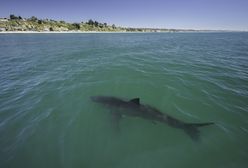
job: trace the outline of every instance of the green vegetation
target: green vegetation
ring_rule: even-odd
[[[75,31],[81,32],[87,31],[108,32],[151,32],[170,31],[174,31],[176,30],[166,29],[161,29],[139,28],[131,28],[119,27],[114,24],[113,25],[109,25],[106,23],[101,23],[97,21],[95,21],[91,19],[86,22],[76,23],[68,23],[64,21],[59,21],[48,19],[38,19],[37,17],[33,16],[29,18],[25,18],[11,14],[9,17],[9,19],[5,18],[0,18],[0,31],[35,31],[39,32],[60,31],[58,32]]]

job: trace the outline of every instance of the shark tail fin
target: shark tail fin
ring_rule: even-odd
[[[215,123],[212,122],[208,122],[210,123],[186,123],[184,129],[185,132],[190,136],[192,140],[197,141],[199,140],[200,134],[200,130],[199,132],[198,127],[201,127],[211,125]]]

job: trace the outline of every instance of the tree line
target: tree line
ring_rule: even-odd
[[[69,24],[64,21],[58,21],[50,19],[51,20],[45,19],[38,19],[37,17],[33,16],[29,18],[27,18],[27,19],[20,16],[15,16],[14,14],[10,14],[9,18],[11,19],[9,20],[22,20],[24,19],[29,21],[38,22],[38,24],[41,24],[49,21],[52,22],[58,22],[64,24]],[[81,24],[86,24],[88,25],[102,28],[110,26],[106,23],[103,23],[90,19],[86,22],[81,22]],[[80,29],[80,23],[72,23],[71,25],[75,27],[76,29]],[[114,23],[112,26],[111,24],[111,26],[114,30],[116,27]]]

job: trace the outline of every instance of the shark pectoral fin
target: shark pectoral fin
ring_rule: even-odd
[[[116,132],[119,132],[120,128],[119,125],[119,121],[120,121],[122,117],[121,114],[120,114],[116,112],[111,112],[111,118],[112,116],[111,120],[112,118],[112,124]]]
[[[132,99],[129,101],[138,105],[140,105],[140,98],[133,98],[135,99]]]
[[[112,118],[114,120],[120,122],[118,121],[122,118],[121,114],[120,114],[116,112],[111,112]]]

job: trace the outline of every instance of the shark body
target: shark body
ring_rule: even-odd
[[[90,99],[94,102],[106,105],[109,107],[117,109],[117,110],[116,110],[111,112],[115,122],[118,124],[120,119],[124,116],[137,117],[152,121],[153,122],[159,122],[164,123],[172,127],[184,130],[193,140],[198,140],[199,138],[199,132],[198,128],[200,127],[214,124],[213,122],[199,123],[188,123],[175,118],[167,114],[163,113],[154,107],[150,106],[151,105],[140,104],[140,100],[139,98],[135,98],[127,101],[117,97],[107,96],[94,96]],[[124,110],[119,110],[118,109],[122,109]]]

